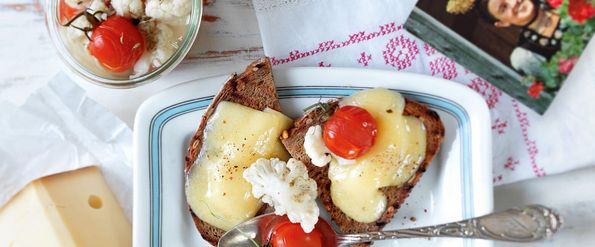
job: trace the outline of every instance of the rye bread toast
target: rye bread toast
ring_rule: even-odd
[[[329,166],[319,167],[312,164],[303,147],[304,137],[309,127],[323,123],[323,121],[320,115],[327,111],[321,108],[314,109],[294,122],[294,124],[288,132],[287,138],[282,138],[282,142],[293,158],[300,160],[306,165],[310,177],[316,181],[318,188],[319,197],[332,218],[343,233],[354,233],[381,230],[386,224],[390,222],[397,211],[428,167],[434,157],[437,153],[444,136],[444,127],[437,113],[423,105],[405,98],[406,102],[403,115],[412,116],[420,119],[423,123],[426,129],[427,138],[426,155],[413,177],[405,184],[399,187],[394,186],[381,189],[387,197],[387,209],[377,221],[370,223],[361,223],[354,220],[341,211],[332,201],[330,190],[331,182],[328,176],[328,172]],[[338,100],[329,102],[330,111],[333,112],[338,108]],[[359,246],[367,246],[368,244],[356,245]]]
[[[185,160],[185,175],[188,177],[189,172],[197,158],[202,146],[202,136],[208,120],[215,110],[219,102],[224,101],[228,101],[246,106],[261,111],[268,107],[280,112],[280,105],[272,75],[272,67],[268,58],[264,57],[248,65],[245,71],[239,75],[235,74],[231,76],[223,86],[219,93],[215,97],[202,118],[199,126],[194,135],[190,141],[188,151]],[[188,205],[189,211],[198,230],[204,239],[213,245],[217,245],[218,240],[226,232],[205,222],[198,218]],[[257,215],[262,213],[267,208],[266,203],[259,211]]]

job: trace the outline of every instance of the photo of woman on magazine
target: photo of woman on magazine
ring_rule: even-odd
[[[576,62],[595,31],[595,0],[419,0],[417,7],[445,26],[460,35],[451,39],[456,40],[462,37],[498,61],[515,71],[522,79],[519,83],[528,88],[527,95],[537,99],[542,91],[555,95]],[[427,35],[423,40],[433,36]],[[464,65],[466,61],[458,61]],[[491,67],[491,63],[484,66]]]

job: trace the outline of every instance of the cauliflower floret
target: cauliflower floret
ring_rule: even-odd
[[[134,78],[142,75],[146,73],[151,69],[152,65],[153,56],[153,52],[144,52],[143,54],[135,64],[133,70],[134,72],[131,78]]]
[[[252,193],[255,198],[261,198],[261,200],[275,208],[275,214],[280,215],[286,214],[291,222],[295,223],[299,222],[304,231],[308,233],[312,231],[318,220],[319,213],[319,209],[316,204],[315,200],[317,196],[317,186],[315,181],[309,178],[307,170],[303,163],[295,159],[291,159],[286,163],[276,158],[268,159],[261,158],[244,171],[243,176],[248,182],[252,184]]]
[[[110,10],[107,6],[105,2],[107,0],[65,0],[64,2],[69,6],[77,9],[81,12],[85,10],[85,8],[88,8],[92,10],[91,13],[95,11],[102,11],[108,14],[109,14]]]
[[[306,154],[310,157],[312,164],[313,164],[319,167],[322,167],[328,164],[332,159],[331,152],[326,146],[322,138],[322,127],[319,125],[310,127],[305,135],[304,140],[304,147]]]
[[[93,10],[94,12],[97,11],[102,11],[108,14],[109,14],[109,9],[105,3],[105,1],[103,0],[93,0],[89,6],[89,9]]]
[[[163,22],[159,22],[156,27],[158,31],[157,31],[155,39],[157,40],[156,44],[155,55],[153,60],[153,64],[155,67],[159,67],[169,59],[175,52],[178,48],[178,40],[174,36],[173,28]]]
[[[138,18],[142,17],[144,13],[143,5],[143,1],[141,0],[112,0],[111,5],[119,16],[123,16],[127,17]]]
[[[320,125],[316,125],[309,128],[304,138],[304,149],[306,153],[310,158],[312,163],[313,164],[319,167],[323,167],[329,163],[334,159],[338,164],[343,165],[350,165],[355,163],[355,160],[351,160],[345,159],[336,155],[329,150],[326,146],[322,137],[322,128]]]
[[[189,0],[146,0],[146,15],[155,19],[182,24],[186,21],[186,18],[179,18],[189,16],[192,8],[192,2]]]
[[[174,32],[172,27],[162,22],[152,20],[150,21],[142,22],[138,25],[145,38],[146,51],[144,53],[134,66],[134,73],[132,77],[136,77],[146,73],[153,68],[159,67],[164,63],[175,53],[178,48],[178,44],[179,40],[175,37]]]

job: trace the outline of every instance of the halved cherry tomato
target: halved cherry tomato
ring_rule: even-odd
[[[322,237],[319,231],[315,228],[309,233],[305,233],[299,223],[291,223],[290,221],[286,221],[276,225],[272,233],[270,244],[274,247],[322,247]]]
[[[59,14],[60,20],[63,24],[69,21],[80,12],[84,11],[84,6],[78,6],[74,7],[69,5],[64,1],[66,0],[60,0],[59,5]]]
[[[120,16],[112,15],[93,29],[88,49],[91,55],[95,57],[103,67],[113,72],[122,72],[130,70],[140,58],[145,49],[145,45],[143,37],[137,27],[132,23],[131,19]]]
[[[355,159],[365,154],[373,146],[377,131],[376,121],[368,111],[360,107],[347,105],[340,108],[323,124],[323,140],[330,151],[339,156],[346,159]]]

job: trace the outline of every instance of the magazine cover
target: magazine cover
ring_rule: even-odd
[[[416,9],[406,24],[407,29],[445,54],[540,113],[545,110],[568,75],[595,31],[595,0],[419,0]]]

